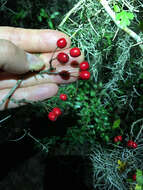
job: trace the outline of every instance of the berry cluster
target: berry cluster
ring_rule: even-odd
[[[56,121],[56,120],[62,113],[61,109],[57,107],[55,107],[55,109],[54,107],[50,113],[49,111],[48,118],[52,121]]]
[[[130,139],[127,143],[127,146],[133,148],[137,148],[138,144],[137,146],[137,143],[131,140]]]
[[[115,138],[114,136],[114,141],[115,143],[120,141],[121,142],[122,140],[122,136],[116,136]]]
[[[62,113],[61,109],[58,107],[54,107],[56,108],[53,108],[51,112],[49,112],[48,116],[49,120],[54,121],[58,120],[57,119]],[[66,101],[67,99],[67,95],[65,94],[60,94],[60,97],[59,97],[62,101]]]
[[[90,77],[90,72],[86,70],[90,69],[89,68],[89,63],[86,61],[84,61],[80,63],[80,67],[79,78],[83,80],[88,80]]]
[[[58,55],[54,59],[53,57],[57,48],[59,48],[61,49],[66,47],[67,46],[67,42],[65,38],[60,38],[57,42],[57,46],[49,63],[50,63],[50,67],[48,71],[49,74],[58,74],[63,80],[67,80],[72,76],[74,77],[69,71],[63,70],[59,72],[52,72],[56,70],[57,69],[53,68],[52,63],[53,60],[56,59],[62,64],[64,64],[64,65],[69,62],[69,60],[70,56],[74,58],[75,58],[81,55],[81,52],[79,48],[75,47],[71,49],[70,48],[69,55],[67,53],[63,52],[58,53]],[[80,66],[78,62],[74,60],[74,61],[71,62],[71,66],[73,67],[77,66],[75,67],[79,66],[80,68],[79,77],[80,79],[85,80],[89,79],[90,77],[90,72],[86,70],[90,69],[89,68],[89,65],[87,61],[82,61],[84,62],[80,63]]]
[[[81,55],[81,52],[79,48],[75,47],[71,49],[70,50],[69,55],[64,52],[59,52],[56,58],[60,63],[65,65],[69,60],[69,56],[73,57],[77,57]],[[88,71],[89,67],[89,65],[87,61],[84,61],[79,64],[77,61],[73,60],[71,63],[71,66],[74,67],[76,67],[75,66],[80,68],[79,77],[81,79],[86,80],[90,78],[90,72]],[[54,74],[58,74],[63,80],[67,80],[72,76],[69,71],[65,70],[63,70],[59,72],[55,72],[56,69],[52,67],[52,62],[55,58],[54,59],[52,55],[52,57],[50,61],[50,67],[48,71],[48,73]],[[54,107],[50,113],[49,111],[48,118],[52,121],[56,121],[57,119],[62,113],[61,109],[57,107]],[[57,41],[57,45],[56,49],[58,48],[60,48],[61,49],[66,47],[67,46],[67,42],[65,38],[61,38]],[[65,94],[60,94],[60,98],[62,101],[66,101],[67,99],[67,95]],[[53,54],[54,56],[54,54],[56,50],[55,50]]]
[[[137,144],[137,143],[131,140],[130,139],[127,143],[127,146],[135,149],[135,147],[136,149],[138,145]],[[122,140],[122,136],[116,136],[115,135],[114,140],[115,143],[123,141]]]

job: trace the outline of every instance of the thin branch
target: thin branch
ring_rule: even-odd
[[[10,118],[11,116],[12,115],[8,115],[8,116],[1,120],[0,119],[0,123],[1,123],[6,120]]]
[[[75,10],[81,6],[81,4],[86,0],[80,0],[71,10],[67,13],[65,17],[59,25],[59,28],[63,26],[63,24],[67,21],[70,16]]]
[[[18,79],[15,85],[14,85],[8,93],[0,102],[0,106],[2,106],[12,95],[20,84],[21,84],[22,80],[21,78],[19,81]]]
[[[48,152],[48,148],[37,139],[33,136],[29,133],[31,132],[28,132],[27,135],[32,138],[35,142],[39,144],[42,148],[44,150],[47,152]]]

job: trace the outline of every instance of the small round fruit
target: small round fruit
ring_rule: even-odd
[[[66,39],[64,38],[60,38],[57,42],[57,47],[62,48],[66,47],[67,43]]]
[[[70,55],[73,57],[77,57],[81,55],[81,52],[79,48],[75,47],[76,48],[72,48],[70,51]]]
[[[79,67],[79,63],[76,61],[72,61],[71,64],[71,66],[75,68]]]
[[[137,148],[137,143],[133,142],[132,144],[132,148]]]
[[[136,181],[136,175],[135,173],[132,177],[133,180]]]
[[[117,137],[114,137],[114,141],[115,143],[119,141]]]
[[[69,71],[63,70],[59,72],[60,77],[64,80],[69,80],[70,79],[70,75]]]
[[[89,63],[86,61],[84,61],[80,63],[80,69],[83,71],[87,70],[88,68],[89,70]]]
[[[132,147],[133,143],[132,139],[131,141],[130,139],[127,143],[128,148],[129,147]]]
[[[67,95],[65,94],[60,94],[60,99],[64,101],[68,100],[67,99]]]
[[[67,63],[69,59],[69,57],[66,53],[62,52],[58,54],[57,57],[58,61],[61,63]]]
[[[53,112],[49,112],[48,117],[51,121],[56,121],[57,117],[57,115]]]
[[[122,141],[122,136],[117,136],[118,140],[121,141]]]
[[[56,107],[54,108],[53,108],[52,112],[54,112],[55,113],[57,117],[61,115],[62,113],[60,108]]]
[[[90,72],[88,71],[81,71],[79,74],[79,78],[83,80],[88,80],[90,77]]]

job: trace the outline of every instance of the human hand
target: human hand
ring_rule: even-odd
[[[0,27],[0,67],[3,71],[0,71],[0,110],[3,110],[7,108],[13,108],[23,104],[17,104],[10,100],[9,96],[6,102],[2,102],[11,89],[16,83],[19,78],[25,73],[27,73],[21,83],[18,87],[14,92],[11,97],[17,100],[25,99],[29,101],[34,101],[43,100],[49,98],[53,96],[57,93],[58,89],[58,84],[66,83],[70,83],[76,81],[78,77],[79,68],[72,67],[71,64],[72,61],[76,61],[79,63],[84,60],[84,56],[82,52],[80,56],[76,57],[72,57],[69,55],[70,45],[70,38],[63,33],[56,30],[50,30],[46,29],[42,30],[30,29],[25,29],[9,27]],[[66,52],[69,56],[69,61],[63,65],[56,59],[52,60],[52,66],[59,72],[63,70],[69,71],[71,77],[67,80],[65,80],[59,75],[49,74],[45,73],[41,75],[34,72],[29,73],[29,71],[34,71],[42,69],[45,64],[44,70],[50,69],[49,62],[55,50],[54,58],[58,55],[59,52]],[[56,45],[58,39],[65,37],[67,44],[64,49],[56,49]],[[40,52],[39,56],[35,55]]]

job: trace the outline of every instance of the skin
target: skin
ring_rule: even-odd
[[[77,80],[78,76],[79,68],[74,68],[70,66],[71,61],[75,60],[79,62],[84,61],[84,57],[83,53],[78,57],[74,58],[70,57],[68,62],[64,65],[60,64],[55,58],[52,63],[53,67],[56,68],[56,71],[66,70],[70,72],[71,76],[69,80],[63,80],[59,75],[43,74],[43,78],[36,72],[31,71],[47,70],[49,67],[49,62],[56,48],[56,43],[58,39],[64,37],[67,41],[67,46],[63,49],[57,49],[54,55],[54,58],[60,52],[64,52],[69,54],[71,42],[69,37],[65,34],[59,31],[46,29],[43,30],[15,28],[11,27],[0,27],[0,81],[0,102],[4,98],[20,77],[25,76],[23,81],[13,94],[12,97],[17,100],[24,99],[31,101],[35,101],[42,100],[49,98],[57,94],[59,88],[59,84],[71,83]],[[9,108],[14,108],[18,106],[23,105],[23,103],[19,105],[12,102],[12,101],[8,101],[1,106],[0,107],[0,111]]]

